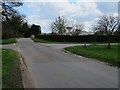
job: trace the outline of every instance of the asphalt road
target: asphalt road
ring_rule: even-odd
[[[46,45],[33,42],[31,39],[27,38],[25,39],[19,39],[17,45],[19,49],[24,57],[29,71],[34,81],[36,89],[37,88],[117,88],[118,86],[118,70],[116,67],[112,67],[99,63],[99,61],[97,60],[87,58],[83,57],[79,57],[69,53],[64,53],[62,50],[51,47]]]

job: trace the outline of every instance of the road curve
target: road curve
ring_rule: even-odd
[[[74,54],[66,53],[63,52],[59,49],[58,49],[41,44],[33,42],[30,38],[24,38],[18,40],[17,45],[23,56],[24,56],[27,67],[35,83],[35,87],[38,88],[118,88],[118,70],[116,67],[112,67],[102,64],[97,61],[88,58],[75,56]]]

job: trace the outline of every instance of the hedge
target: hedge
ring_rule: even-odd
[[[97,36],[93,35],[88,35],[74,36],[60,35],[37,35],[36,38],[38,38],[52,41],[61,42],[107,42],[108,41],[108,37],[105,35],[95,35]],[[120,36],[119,35],[115,36],[117,35],[111,35],[110,38],[111,42],[116,42],[116,43],[120,42]]]

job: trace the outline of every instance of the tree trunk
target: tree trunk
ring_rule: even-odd
[[[84,44],[85,42],[84,47],[85,49],[86,45],[86,38],[84,38]],[[84,34],[83,36],[85,37]]]
[[[110,35],[108,35],[108,48],[111,48],[110,41]]]
[[[109,41],[108,44],[108,48],[111,48],[110,43]]]
[[[84,49],[86,46],[86,42],[84,45]]]
[[[98,35],[94,34],[94,39],[95,41],[93,42],[97,43],[97,36]]]

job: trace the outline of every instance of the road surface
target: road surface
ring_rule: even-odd
[[[92,59],[88,58],[75,56],[74,54],[68,53],[64,53],[61,49],[57,49],[53,47],[47,46],[43,44],[33,42],[31,39],[27,38],[25,39],[19,39],[17,45],[23,56],[24,56],[27,67],[34,81],[36,89],[37,88],[118,88],[118,70],[116,67],[112,67],[99,63],[99,61],[97,60]]]

